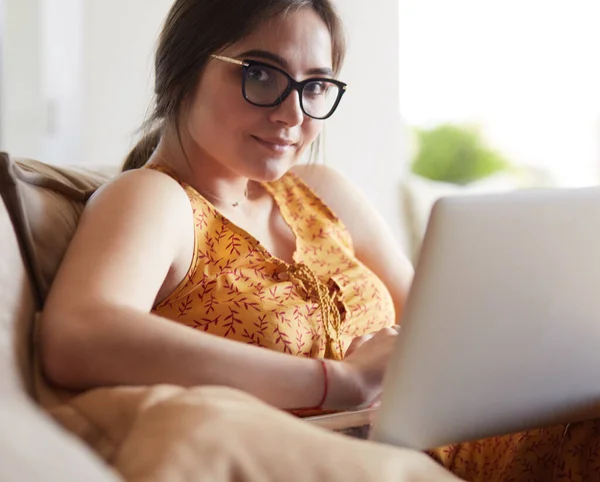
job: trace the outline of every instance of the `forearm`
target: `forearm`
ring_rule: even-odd
[[[208,385],[225,385],[248,392],[275,406],[282,408],[314,407],[322,400],[324,389],[324,375],[320,362],[302,357],[295,357],[229,340],[197,331],[159,317],[131,309],[103,307],[86,314],[70,315],[71,319],[62,319],[60,331],[52,319],[42,320],[43,360],[49,378],[57,383],[71,388],[80,389],[110,385],[144,385],[166,383],[185,386]],[[360,403],[360,394],[354,392],[353,381],[342,372],[339,362],[328,362],[331,392],[327,405],[333,409]]]

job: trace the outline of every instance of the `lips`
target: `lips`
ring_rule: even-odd
[[[290,140],[282,138],[263,138],[255,136],[252,136],[259,144],[266,148],[275,153],[282,154],[286,153],[296,145],[296,143]]]

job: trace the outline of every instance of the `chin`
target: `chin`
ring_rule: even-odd
[[[247,177],[256,181],[263,182],[272,182],[278,180],[288,172],[293,166],[299,162],[298,158],[289,156],[285,158],[269,158],[255,159],[254,161],[250,161],[250,165],[246,164],[244,171],[247,171]]]
[[[301,160],[304,151],[303,144],[294,145],[285,150],[267,145],[259,141],[253,136],[247,136],[236,150],[236,156],[239,163],[238,173],[256,181],[263,182],[270,182],[278,180],[283,176],[296,164]]]

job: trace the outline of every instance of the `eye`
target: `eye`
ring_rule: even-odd
[[[314,81],[316,82],[311,82],[306,85],[304,91],[307,95],[316,96],[325,95],[331,86],[329,83],[321,81]]]
[[[271,79],[271,75],[269,69],[263,67],[257,66],[253,66],[248,69],[248,78],[253,81],[262,82],[269,82]]]

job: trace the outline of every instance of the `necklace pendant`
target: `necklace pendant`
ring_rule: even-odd
[[[239,206],[239,202],[236,202],[232,204],[232,207],[237,207]]]

